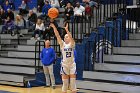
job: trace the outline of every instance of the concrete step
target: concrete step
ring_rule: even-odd
[[[0,73],[0,81],[11,81],[12,82],[23,83],[24,79],[24,76],[23,75],[19,75],[9,74]]]
[[[22,51],[35,51],[35,46],[31,46],[23,45],[18,45],[18,46],[17,50]],[[42,45],[40,50],[41,52],[44,47],[45,46],[43,46]],[[40,47],[36,47],[38,51],[38,49]]]
[[[138,56],[124,55],[104,55],[104,61],[114,62],[118,62],[131,63],[140,63],[140,57]]]
[[[11,44],[11,40],[1,40],[1,44]]]
[[[126,74],[113,73],[99,72],[88,71],[84,71],[83,74],[83,78],[87,79],[96,80],[102,81],[115,82],[119,83],[120,82],[128,84],[132,84],[139,83],[140,85],[140,75]]]
[[[100,63],[96,63],[95,66],[95,70],[100,71],[105,71],[118,72],[127,73],[132,74],[132,73],[136,74],[140,74],[140,65],[136,65],[122,64],[112,64],[102,63],[104,64]]]
[[[19,58],[17,57],[22,58],[35,58],[35,52],[18,52],[14,51],[16,52],[12,51],[14,52],[10,51],[12,52],[8,52],[8,57],[15,57]],[[38,56],[37,55],[37,57],[38,57]]]
[[[0,34],[1,39],[17,39],[18,37],[18,35],[12,36],[10,35],[12,34]]]
[[[122,46],[131,47],[140,47],[140,40],[122,40]]]
[[[113,84],[109,83],[97,82],[85,81],[81,80],[83,81],[78,80],[76,83],[77,83],[77,88],[91,90],[102,91],[106,91],[108,93],[113,93],[111,92],[120,93],[140,93],[140,86],[134,86],[119,84]]]
[[[23,34],[28,34],[28,29],[22,29],[21,32]]]
[[[6,51],[2,51],[1,49],[0,54],[0,56],[8,56],[8,52]]]
[[[24,59],[10,58],[4,58],[0,57],[0,64],[13,65],[18,65],[22,66],[20,65],[25,66],[35,66],[35,61],[32,59]]]
[[[19,44],[27,44],[27,40],[25,39],[20,39],[19,42]],[[9,44],[18,44],[18,40],[17,39],[15,40],[11,40],[11,43]]]
[[[12,51],[10,50],[15,51],[17,50],[17,48],[7,47],[6,47],[2,47],[1,51],[2,50],[7,51]]]
[[[29,67],[13,66],[1,65],[0,66],[0,71],[3,72],[15,73],[28,74],[35,74],[35,68]]]
[[[24,87],[24,83],[15,82],[5,81],[0,81],[0,84],[8,85],[17,86]]]
[[[37,40],[27,40],[27,45],[35,45],[36,41]]]
[[[135,40],[139,40],[140,38],[140,34],[138,33],[134,34],[129,34],[129,39],[132,40],[130,39]]]
[[[140,55],[140,48],[126,47],[114,47],[113,49],[113,53],[116,54],[122,54],[135,55]]]

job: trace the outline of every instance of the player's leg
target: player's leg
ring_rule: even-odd
[[[69,75],[64,75],[63,73],[62,78],[62,83],[63,81],[62,89],[62,93],[67,93],[68,88],[69,84]]]
[[[48,67],[48,68],[51,80],[51,84],[54,89],[55,84],[55,80],[53,70],[53,64],[49,66]]]
[[[72,93],[76,93],[77,90],[76,85],[76,64],[74,64],[70,69],[70,86]]]
[[[60,71],[62,79],[63,84],[62,87],[62,93],[67,93],[68,88],[69,84],[69,73],[67,72],[69,72],[67,68],[65,67],[61,67],[61,71]]]
[[[43,68],[46,80],[46,86],[50,86],[50,80],[49,71],[47,66],[43,66]]]

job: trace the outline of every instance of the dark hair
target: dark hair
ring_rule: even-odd
[[[88,5],[89,5],[89,2],[85,3]]]
[[[68,0],[67,5],[69,2],[72,6],[72,3],[69,1]]]
[[[49,3],[50,2],[46,0],[45,3]]]

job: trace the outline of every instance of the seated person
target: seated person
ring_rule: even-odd
[[[21,15],[17,15],[16,18],[14,25],[15,25],[15,29],[16,29],[19,34],[20,32],[20,36],[23,37],[23,35],[21,31],[21,29],[24,29],[24,21]]]
[[[28,27],[33,26],[33,24],[35,24],[37,20],[37,16],[36,12],[35,14],[33,10],[29,10],[28,21],[27,19]]]
[[[38,18],[35,26],[35,30],[33,34],[31,39],[35,39],[40,40],[40,38],[42,34],[45,30],[45,28],[44,24],[42,20]]]
[[[52,27],[51,29],[50,25],[48,28],[47,26],[47,30],[46,28],[43,34],[43,39],[47,38],[47,37],[51,38],[50,37],[54,36],[54,32]],[[50,24],[51,23],[53,23],[56,27],[58,30],[58,25],[56,21],[54,19],[50,19],[49,25],[48,23],[49,26]]]
[[[20,15],[27,14],[28,13],[27,8],[27,6],[25,2],[23,0],[22,3],[20,7],[19,8],[19,13]]]
[[[3,25],[4,23],[5,18],[6,20],[6,14],[4,10],[2,9],[0,9],[0,25]]]
[[[7,13],[7,10],[10,9],[11,9],[11,8],[8,1],[7,0],[3,6],[3,10]]]
[[[9,15],[5,21],[4,25],[2,27],[2,32],[0,33],[6,33],[7,30],[11,32],[13,34],[15,33],[13,32],[14,26],[14,21],[10,19]]]
[[[60,8],[60,5],[58,0],[51,0],[51,6],[56,8]]]
[[[9,19],[14,21],[14,14],[12,10],[11,9],[7,9],[6,17],[10,16],[9,17],[11,18]]]
[[[76,4],[76,7],[74,9],[74,14],[76,22],[79,22],[82,18],[83,14],[84,16],[85,8],[83,6],[82,7],[78,1]]]
[[[73,5],[72,7],[71,3],[67,3],[67,5],[65,9],[65,12],[66,20],[70,21],[72,18],[74,13],[73,9]]]
[[[42,15],[40,17],[41,19],[46,20],[47,20],[48,16],[48,11],[51,7],[51,6],[48,1],[45,1],[45,4],[42,9]]]

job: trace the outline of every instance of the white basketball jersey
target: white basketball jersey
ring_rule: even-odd
[[[69,65],[75,63],[74,60],[74,51],[75,45],[73,46],[70,45],[72,44],[66,44],[64,41],[63,43],[63,47],[61,48],[62,54],[62,63],[66,65]]]

